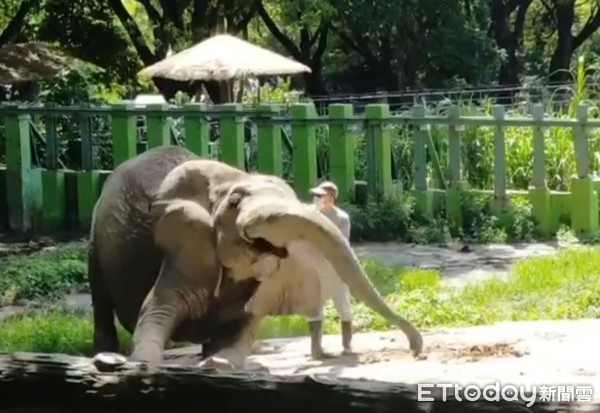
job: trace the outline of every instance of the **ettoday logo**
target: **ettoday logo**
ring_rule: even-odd
[[[544,401],[566,401],[591,402],[593,388],[589,385],[547,385],[526,387],[521,385],[502,384],[496,382],[483,386],[472,384],[467,386],[450,383],[430,383],[418,384],[417,401],[434,401],[438,399],[444,402],[449,399],[461,402],[486,401],[492,402],[509,401],[524,401],[527,407],[531,407],[537,400]],[[437,393],[442,393],[438,398]]]

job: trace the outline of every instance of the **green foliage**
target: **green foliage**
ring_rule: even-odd
[[[529,258],[517,263],[506,278],[495,278],[469,284],[462,288],[452,288],[443,282],[441,274],[434,270],[395,268],[386,267],[376,260],[364,260],[363,266],[376,287],[396,310],[420,328],[446,327],[488,324],[504,321],[593,318],[600,317],[600,246],[563,251],[554,256]],[[22,315],[11,317],[4,321],[0,330],[0,351],[7,352],[19,351],[58,352],[73,354],[87,354],[91,351],[92,323],[89,313],[78,313],[58,307],[42,311],[29,312]],[[260,334],[262,338],[304,336],[308,332],[305,317],[295,316],[268,317],[263,321]],[[394,327],[361,303],[354,301],[355,328],[360,331],[386,330]],[[332,304],[328,302],[325,313],[326,317],[325,329],[326,333],[339,333],[339,320]],[[119,326],[118,331],[124,352],[131,347],[131,337]]]
[[[447,220],[445,210],[442,204],[435,214],[436,219],[423,216],[417,207],[415,197],[407,192],[401,195],[391,196],[380,202],[368,201],[365,206],[345,205],[341,206],[349,212],[352,222],[351,240],[355,242],[364,241],[384,242],[389,241],[411,242],[420,244],[433,243],[444,243],[453,238],[459,238],[467,242],[480,243],[515,241],[529,241],[535,237],[535,222],[530,205],[522,199],[513,198],[504,214],[500,217],[496,216],[491,209],[491,195],[482,193],[470,192],[462,192],[462,225],[453,224]]]
[[[11,255],[0,259],[0,294],[3,304],[10,304],[20,299],[29,300],[38,299],[51,300],[59,297],[69,292],[75,287],[87,281],[86,277],[87,271],[87,250],[79,246],[66,246],[55,249],[36,252],[29,256]]]
[[[32,311],[9,318],[2,323],[2,330],[0,334],[0,351],[5,352],[23,351],[27,352],[60,353],[93,356],[93,326],[88,312],[75,311],[60,307],[54,307],[49,309]],[[122,353],[127,353],[131,346],[131,336],[118,324],[117,328]]]
[[[136,73],[140,68],[139,60],[134,48],[130,44],[127,33],[118,22],[114,14],[105,0],[90,2],[86,0],[72,0],[67,3],[61,0],[45,0],[41,12],[41,17],[36,35],[39,40],[58,43],[68,52],[81,59],[104,69],[103,73],[99,75],[95,81],[110,90],[109,94],[122,96],[129,88],[137,86]]]

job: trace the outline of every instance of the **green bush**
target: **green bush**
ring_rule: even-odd
[[[19,299],[31,300],[40,298],[49,299],[57,298],[67,293],[75,287],[87,281],[87,261],[86,248],[79,246],[72,245],[50,250],[43,250],[27,256],[11,255],[0,259],[0,295],[4,304],[10,304]]]
[[[378,242],[397,241],[423,244],[432,243],[445,243],[454,238],[474,243],[529,241],[535,237],[535,222],[530,205],[517,198],[512,200],[507,210],[500,219],[492,211],[490,205],[490,195],[468,192],[462,193],[462,226],[454,225],[448,222],[443,204],[436,214],[436,218],[426,218],[416,208],[414,196],[407,192],[401,195],[391,196],[380,202],[368,201],[365,206],[342,205],[350,214],[352,223],[351,238],[353,242],[369,241]]]

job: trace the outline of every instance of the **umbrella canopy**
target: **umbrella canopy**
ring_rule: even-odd
[[[230,35],[217,35],[164,59],[140,71],[139,74],[154,77],[160,77],[183,81],[202,80],[214,80],[221,81],[250,76],[275,75],[293,74],[312,71],[309,67],[294,60],[288,58]]]
[[[55,77],[61,71],[65,69],[71,69],[87,63],[67,55],[52,45],[41,42],[29,42],[27,43],[8,44],[0,48],[0,83],[12,83],[38,80]]]

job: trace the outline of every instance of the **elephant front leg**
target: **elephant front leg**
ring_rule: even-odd
[[[179,320],[183,318],[181,307],[177,305],[177,298],[173,295],[165,297],[161,297],[152,290],[143,305],[137,322],[133,336],[133,350],[131,357],[133,360],[154,363],[158,363],[162,361],[164,348]]]
[[[199,363],[199,367],[213,368],[219,370],[254,370],[261,367],[247,363],[247,359],[252,353],[252,349],[257,337],[262,317],[253,316],[248,323],[243,329],[234,344],[218,351],[206,359]]]

